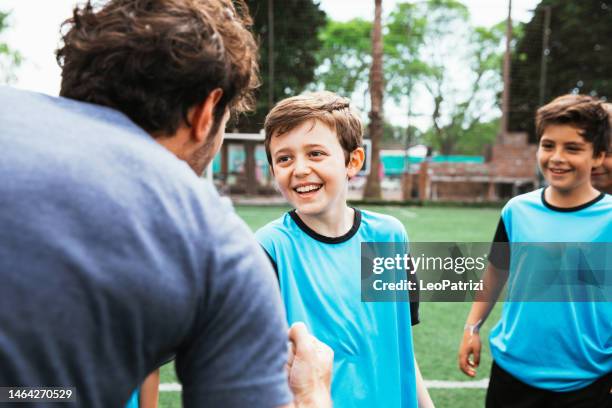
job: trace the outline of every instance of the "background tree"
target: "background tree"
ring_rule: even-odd
[[[325,14],[313,0],[285,0],[281,1],[273,1],[274,41],[273,53],[274,57],[274,65],[273,102],[301,93],[307,85],[313,82],[315,69],[318,65],[316,54],[320,48],[321,42],[318,35],[325,25]],[[269,81],[268,70],[268,36],[269,32],[268,15],[268,0],[246,0],[253,16],[254,22],[253,30],[258,36],[260,44],[260,71],[262,79],[262,85],[257,92],[257,105],[254,113],[241,116],[236,124],[230,126],[235,127],[244,132],[258,132],[263,126],[265,116],[269,110],[268,95],[268,85]]]
[[[404,130],[401,140],[406,148],[416,143],[419,139],[421,132],[411,124],[414,113],[414,106],[413,99],[416,85],[420,79],[428,75],[430,71],[428,65],[419,58],[419,50],[422,45],[427,24],[427,17],[415,12],[417,7],[410,3],[399,3],[390,13],[386,26],[386,33],[384,38],[386,93],[397,106],[405,106],[406,119],[408,123]]]
[[[372,42],[371,37],[373,25],[371,21],[356,18],[345,22],[339,22],[329,19],[320,34],[322,45],[317,55],[317,59],[319,66],[316,71],[316,82],[313,87],[320,89],[328,89],[349,98],[354,92],[364,93],[364,98],[368,91],[368,77],[372,62]],[[365,109],[367,103],[363,103],[360,108]]]
[[[384,86],[383,61],[382,13],[382,0],[375,0],[375,13],[372,34],[372,66],[370,72],[370,84],[371,106],[369,117],[370,121],[369,126],[369,133],[371,141],[371,169],[367,179],[364,194],[364,198],[381,198],[381,190],[379,172],[380,161],[379,152],[384,130],[383,102]]]
[[[612,96],[612,0],[597,0],[574,2],[562,0],[544,0],[537,6],[532,21],[524,25],[524,35],[517,43],[512,62],[512,72],[509,126],[512,131],[529,131],[531,142],[535,142],[534,121],[535,112],[539,106],[543,36],[545,27],[545,8],[550,7],[551,16],[548,54],[546,58],[546,74],[543,103],[547,103],[556,96],[572,92],[604,97],[610,100]]]
[[[21,64],[22,58],[20,53],[10,48],[8,44],[0,39],[0,84],[9,84],[16,81],[15,69]],[[0,11],[0,34],[8,28],[8,21],[9,13]]]
[[[321,34],[322,47],[318,53],[319,68],[317,68],[315,88],[332,90],[348,97],[356,93],[360,95],[355,99],[362,109],[368,108],[369,84],[369,73],[372,63],[372,22],[357,18],[344,22],[329,20]],[[426,20],[421,16],[416,17],[412,12],[414,5],[400,2],[390,14],[384,28],[383,39],[383,51],[385,58],[384,70],[385,80],[385,94],[390,96],[395,102],[400,103],[409,97],[419,75],[428,69],[418,58],[418,52]]]
[[[426,141],[437,150],[445,154],[461,153],[468,154],[480,154],[483,146],[494,139],[496,131],[490,132],[499,113],[497,101],[501,86],[501,61],[503,49],[504,26],[502,22],[491,29],[470,27],[467,7],[455,0],[428,0],[416,3],[405,2],[397,4],[384,23],[384,59],[385,95],[404,109],[408,124],[404,138],[404,145],[415,143],[415,136],[411,131],[415,117],[428,113],[432,126],[426,133]],[[320,66],[317,70],[317,87],[336,91],[352,98],[364,110],[368,108],[367,96],[369,96],[368,75],[371,62],[371,43],[372,22],[355,19],[342,23],[329,21],[321,36],[323,46],[318,54]]]
[[[492,121],[499,113],[496,101],[498,92],[501,88],[501,73],[502,43],[505,26],[501,23],[489,29],[481,27],[473,28],[469,25],[469,16],[467,8],[456,0],[431,0],[425,3],[419,12],[426,14],[427,24],[425,31],[421,58],[429,68],[427,75],[422,75],[422,85],[432,100],[431,119],[432,127],[427,133],[427,140],[432,147],[444,155],[473,152],[473,147],[477,144],[468,142],[476,130],[480,130],[478,143],[493,141],[496,131],[485,137],[481,130],[489,128],[481,124]]]

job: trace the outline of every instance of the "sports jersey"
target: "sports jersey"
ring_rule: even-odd
[[[490,342],[493,357],[499,366],[528,385],[557,392],[571,391],[585,387],[606,374],[612,372],[612,302],[526,302],[508,301],[504,305],[501,319],[491,331]],[[603,243],[612,242],[612,197],[604,194],[585,204],[572,208],[558,208],[546,202],[543,188],[514,198],[503,208],[495,241],[515,243],[556,243],[560,242]],[[511,267],[509,281],[513,280],[513,275],[520,272]]]
[[[402,224],[393,217],[356,209],[353,227],[344,236],[332,238],[322,236],[308,227],[293,210],[259,230],[256,236],[276,267],[289,323],[303,321],[320,340],[328,344],[334,351],[332,397],[335,407],[417,407],[415,374],[411,328],[411,309],[414,321],[418,321],[417,304],[410,305],[404,302],[361,302],[361,280],[360,251],[362,242],[407,242],[408,238]]]

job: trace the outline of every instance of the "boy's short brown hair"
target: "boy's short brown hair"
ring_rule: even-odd
[[[268,163],[272,165],[270,145],[273,136],[282,135],[294,129],[307,121],[319,121],[335,132],[345,153],[345,161],[348,165],[350,153],[362,145],[363,128],[358,111],[350,106],[350,100],[333,93],[324,91],[308,93],[282,100],[268,113],[264,124],[265,134],[265,147]]]
[[[538,109],[536,116],[536,130],[537,140],[540,140],[546,128],[551,125],[566,125],[574,127],[580,130],[581,136],[588,142],[593,144],[594,155],[598,155],[602,152],[606,152],[609,148],[610,140],[610,116],[603,102],[593,97],[585,95],[568,94],[561,96],[544,106]]]

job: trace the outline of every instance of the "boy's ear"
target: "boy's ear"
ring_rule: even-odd
[[[365,158],[365,152],[362,147],[358,147],[350,153],[349,160],[347,167],[347,174],[349,179],[355,176],[361,169],[363,165]]]

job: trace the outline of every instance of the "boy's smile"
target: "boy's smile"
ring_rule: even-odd
[[[593,157],[593,145],[585,140],[581,135],[579,129],[566,125],[550,125],[545,130],[541,138],[537,154],[538,162],[543,175],[554,190],[566,194],[571,192],[588,193],[592,188],[590,183],[591,171],[594,167],[601,164],[602,157]]]
[[[272,160],[272,169],[277,183],[282,194],[301,215],[310,216],[341,214],[346,209],[347,179],[358,171],[347,165],[345,153],[338,140],[336,132],[317,120],[305,122],[287,133],[273,136],[270,143],[270,152]]]
[[[301,183],[303,184],[299,184],[293,188],[298,194],[303,197],[307,195],[314,195],[314,192],[318,191],[322,186],[322,184],[314,183]]]

